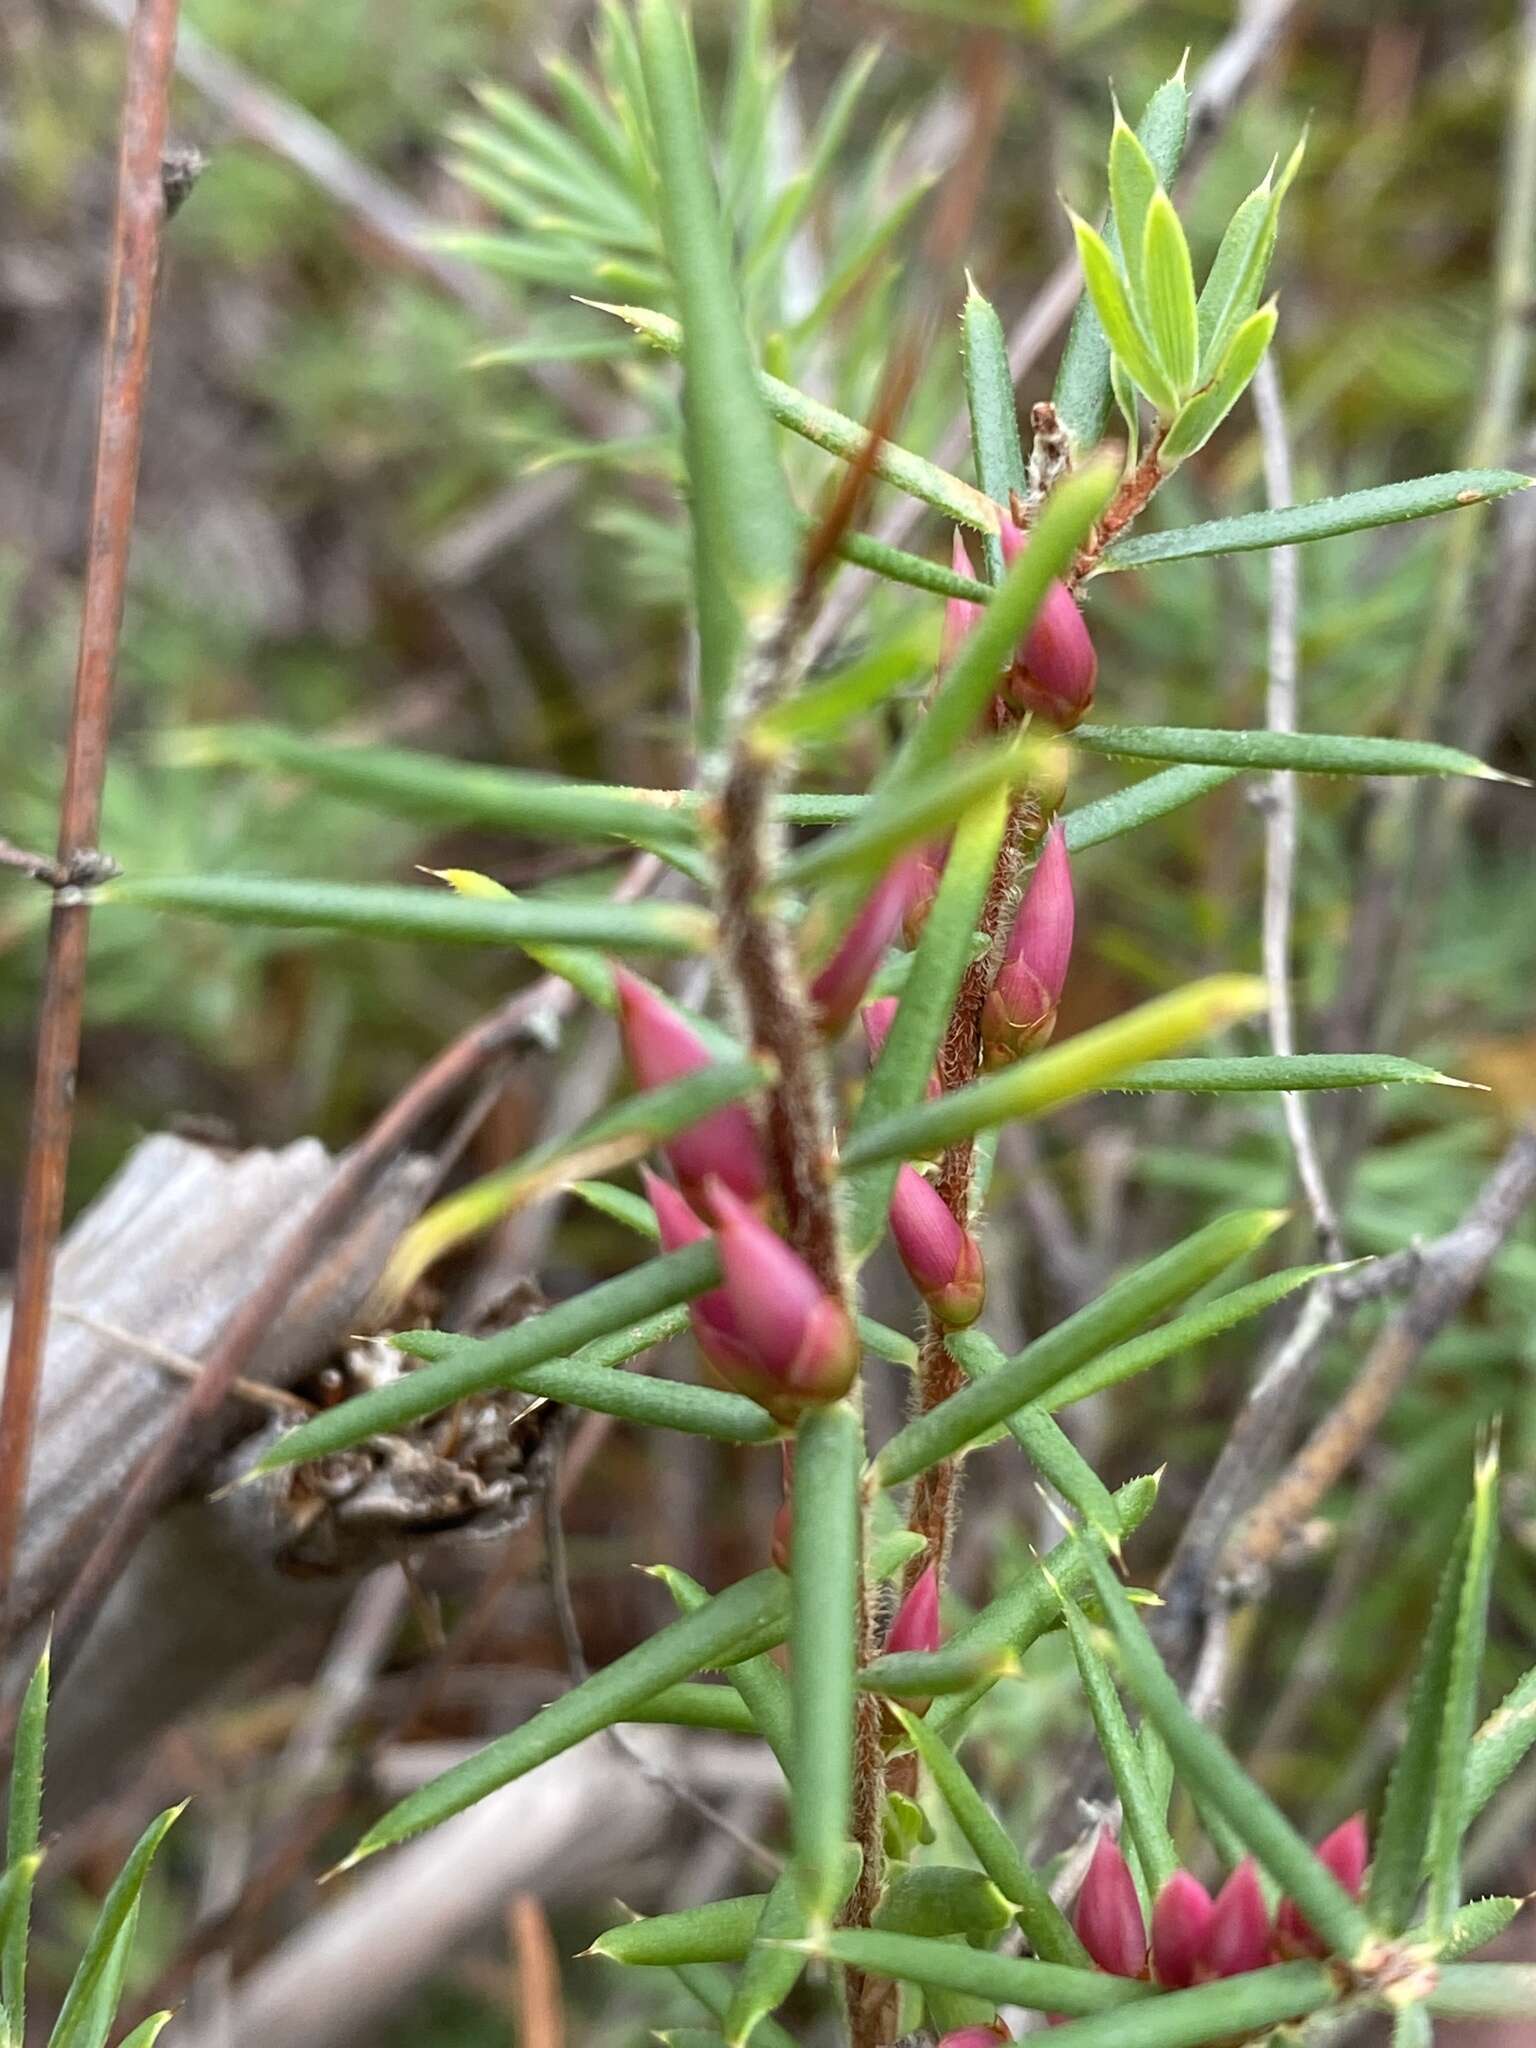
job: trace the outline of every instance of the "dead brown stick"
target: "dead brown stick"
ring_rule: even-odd
[[[508,1906],[509,1935],[516,1966],[515,2005],[518,2048],[565,2048],[564,2010],[559,1965],[547,1917],[539,1898],[527,1891],[515,1893]]]
[[[95,851],[109,736],[111,707],[139,465],[160,237],[165,211],[162,171],[180,0],[138,0],[127,45],[112,259],[108,285],[96,456],[77,665],[60,816],[58,867],[67,873]],[[0,1613],[6,1602],[26,1495],[53,1267],[63,1208],[84,997],[89,911],[71,890],[55,896],[49,928],[17,1256],[14,1314],[0,1417]]]
[[[1427,1270],[1407,1302],[1379,1334],[1351,1388],[1313,1432],[1286,1469],[1237,1530],[1221,1557],[1217,1581],[1244,1593],[1265,1574],[1329,1490],[1372,1438],[1424,1351],[1467,1300],[1536,1192],[1536,1127],[1515,1137],[1468,1215]]]
[[[218,1411],[254,1348],[309,1264],[312,1249],[347,1218],[378,1172],[408,1144],[420,1127],[496,1057],[522,1043],[545,1044],[551,1020],[558,1021],[576,1004],[576,990],[559,976],[545,975],[465,1032],[424,1069],[382,1114],[343,1161],[318,1204],[275,1257],[262,1282],[234,1314],[181,1404],[174,1424],[144,1460],[57,1613],[54,1631],[54,1670],[63,1675],[86,1630],[158,1506],[184,1432],[197,1429]],[[654,856],[642,856],[632,863],[616,893],[630,898],[648,887],[659,865]]]

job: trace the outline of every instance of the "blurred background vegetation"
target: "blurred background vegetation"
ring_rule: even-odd
[[[686,780],[679,692],[684,571],[672,371],[570,295],[666,302],[641,223],[593,229],[584,188],[471,91],[485,81],[562,117],[545,56],[584,74],[614,25],[573,0],[188,0],[187,21],[225,66],[182,91],[174,131],[210,159],[168,240],[103,845],[126,868],[410,880],[418,866],[479,866],[512,886],[583,879],[584,858],[486,833],[394,821],[199,750],[199,728],[256,725],[626,782]],[[1113,88],[1133,110],[1190,48],[1192,78],[1236,24],[1223,0],[899,0],[738,8],[699,0],[699,32],[712,91],[729,107],[727,165],[754,329],[770,366],[855,413],[872,404],[930,202],[994,95],[998,125],[970,234],[927,259],[956,295],[964,262],[1012,324],[1069,247],[1059,195],[1094,213]],[[1456,466],[1478,432],[1518,28],[1507,4],[1296,5],[1186,201],[1197,248],[1305,122],[1310,142],[1279,245],[1280,343],[1301,497]],[[51,843],[77,616],[121,48],[108,3],[8,0],[0,44],[0,830],[22,845]],[[438,1046],[530,972],[523,961],[117,915],[97,919],[71,1204],[87,1200],[144,1131],[182,1127],[253,1145],[312,1131],[342,1146]],[[1267,1611],[1237,1710],[1269,1781],[1316,1827],[1374,1791],[1479,1422],[1502,1410],[1511,1475],[1491,1679],[1507,1683],[1536,1643],[1536,1491],[1531,1484],[1536,1238],[1527,1226],[1463,1321],[1439,1341],[1373,1457]],[[1346,1210],[1352,1252],[1392,1250],[1457,1220],[1512,1119],[1536,1105],[1536,866],[1528,798],[1479,784],[1416,933],[1409,994],[1374,1042],[1486,1084],[1483,1096],[1415,1090],[1377,1100]],[[1286,1199],[1290,1172],[1275,1103],[1194,1109],[1166,1098],[1078,1110],[1005,1155],[992,1257],[1002,1338],[1071,1302],[1072,1278],[1165,1243],[1218,1206]],[[1257,964],[1262,821],[1238,783],[1080,864],[1078,949],[1062,1028],[1076,1028],[1211,967]],[[594,1656],[610,1655],[663,1610],[627,1566],[665,1555],[714,1580],[762,1555],[774,1475],[617,1431],[573,1513],[573,1570]],[[1257,556],[1102,579],[1090,592],[1104,718],[1203,725],[1263,722],[1265,561]],[[1403,731],[1432,664],[1447,522],[1314,547],[1303,557],[1303,723],[1334,731]],[[1351,931],[1377,795],[1317,780],[1305,784],[1297,933],[1303,1047],[1345,1028]],[[1456,737],[1459,692],[1478,690],[1489,760],[1536,774],[1525,620],[1505,618],[1498,674],[1477,660],[1533,539],[1518,502],[1477,529],[1472,594],[1457,606],[1436,725]],[[1207,1467],[1253,1344],[1239,1336],[1110,1404],[1088,1424],[1106,1477],[1170,1461],[1154,1556]],[[1025,1766],[1076,1727],[1076,1685],[1047,1647],[1032,1683],[993,1696],[991,1779],[1022,1832],[1046,1804],[1051,1774]],[[20,1160],[41,949],[41,892],[0,886],[0,1159]],[[564,1061],[512,1078],[468,1161],[484,1171],[615,1078],[609,1033],[578,1026]],[[495,1930],[381,2040],[465,2045],[508,2038]],[[1244,407],[1158,504],[1167,524],[1249,508],[1263,498],[1252,412]],[[313,1655],[274,1662],[268,1722],[248,1707],[198,1738],[209,1809],[254,1774]],[[1042,1525],[979,1459],[956,1598],[979,1597]],[[502,1266],[533,1258],[551,1295],[630,1256],[621,1232],[574,1211],[499,1249]],[[582,1964],[566,1973],[573,2039],[636,2042],[669,2006]],[[955,327],[942,320],[900,434],[932,450],[962,401]],[[148,1939],[151,1966],[173,1957],[189,1926],[208,1821],[178,1839]],[[1325,1677],[1265,1729],[1343,1540],[1357,1592],[1312,1648]],[[479,1653],[491,1670],[560,1664],[541,1600],[513,1599]],[[844,651],[933,619],[938,601],[886,588],[845,626]],[[670,1901],[683,1818],[624,1879],[638,1906]],[[1536,1868],[1507,1823],[1478,1876],[1487,1889],[1532,1890]],[[609,1918],[599,1887],[556,1926],[567,1954]],[[810,763],[824,787],[859,787],[871,752]],[[561,255],[531,258],[541,207],[570,221]],[[259,1923],[258,1947],[308,1909],[300,1883]],[[303,168],[319,122],[348,197]],[[0,1174],[0,1267],[9,1257],[18,1174]],[[797,444],[790,461],[807,502],[831,466]],[[882,50],[855,99],[846,69],[873,40]],[[948,539],[931,518],[908,544],[938,557]],[[413,243],[410,209],[459,241]],[[1085,763],[1077,801],[1119,778]],[[1522,433],[1484,454],[1526,467]],[[796,55],[774,89],[767,38]],[[1361,1331],[1329,1366],[1336,1386],[1357,1358]],[[1020,394],[1047,393],[1053,349]]]

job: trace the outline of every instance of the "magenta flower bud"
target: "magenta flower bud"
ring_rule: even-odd
[[[1153,1972],[1157,1982],[1168,1989],[1183,1989],[1195,1983],[1203,1956],[1214,1905],[1204,1885],[1187,1871],[1176,1870],[1163,1886],[1153,1907],[1151,1946]]]
[[[1101,1828],[1077,1901],[1074,1918],[1076,1932],[1095,1963],[1107,1973],[1129,1978],[1141,1977],[1146,1965],[1147,1941],[1144,1923],[1133,1877],[1112,1833]]]
[[[1064,833],[1058,822],[1047,834],[1012,927],[1003,960],[983,1008],[982,1037],[987,1065],[1004,1065],[1050,1039],[1072,952],[1075,916],[1074,894]]]
[[[639,978],[622,969],[614,969],[620,1027],[628,1062],[637,1084],[646,1090],[677,1080],[712,1063],[704,1043],[671,1005]],[[709,1113],[695,1125],[669,1139],[662,1147],[685,1189],[697,1190],[710,1175],[717,1175],[744,1201],[757,1201],[766,1193],[768,1184],[764,1157],[753,1120],[744,1105],[734,1104]]]
[[[1317,1849],[1317,1857],[1350,1896],[1358,1899],[1369,1858],[1369,1839],[1364,1815],[1357,1813],[1327,1836]],[[1327,1944],[1319,1937],[1293,1901],[1282,1898],[1275,1918],[1275,1953],[1286,1960],[1327,1955]]]
[[[1244,1858],[1215,1897],[1197,1974],[1205,1980],[1234,1976],[1264,1967],[1270,1961],[1271,1931],[1269,1916],[1253,1858]]]
[[[1004,688],[1009,701],[1019,710],[1034,713],[1065,731],[1078,724],[1093,704],[1098,659],[1080,608],[1065,584],[1053,580],[1022,647],[1018,648]],[[1000,533],[1005,562],[1011,563],[1027,544],[1027,535],[1005,518]]]
[[[884,1654],[937,1651],[941,1640],[937,1570],[931,1563],[921,1574],[904,1598],[891,1624],[883,1646]]]
[[[975,1239],[955,1220],[936,1188],[910,1165],[903,1164],[898,1173],[890,1211],[892,1233],[900,1256],[909,1276],[937,1318],[951,1327],[963,1327],[975,1321],[984,1306],[986,1287],[983,1257]]]
[[[809,991],[821,1030],[828,1035],[839,1033],[853,1015],[869,983],[897,935],[919,883],[924,855],[914,850],[901,856],[874,887],[830,959],[811,982]]]
[[[847,1392],[858,1370],[859,1348],[854,1326],[842,1305],[827,1294],[808,1266],[755,1212],[716,1177],[708,1185],[707,1194],[715,1220],[723,1274],[722,1292],[732,1317],[732,1382],[762,1404],[777,1420],[791,1424],[806,1407],[833,1402]]]
[[[937,2048],[997,2048],[997,2043],[1010,2041],[1011,2037],[999,2021],[989,2025],[973,2025],[946,2033],[937,2044]]]
[[[939,653],[939,670],[941,674],[950,666],[961,643],[977,623],[984,609],[982,605],[964,599],[950,598],[946,603]],[[952,541],[951,569],[957,574],[976,581],[975,570],[965,545],[960,529],[955,528]]]
[[[719,1380],[732,1389],[740,1390],[743,1376],[751,1371],[742,1349],[734,1312],[725,1291],[717,1289],[695,1298],[689,1306],[690,1326],[699,1349]],[[660,1243],[665,1252],[680,1250],[711,1235],[707,1225],[696,1215],[684,1195],[644,1167],[641,1180],[658,1222]]]
[[[892,996],[879,998],[863,1007],[860,1013],[871,1063],[878,1059],[887,1038],[899,1004],[899,998]],[[937,1073],[931,1073],[925,1088],[928,1099],[936,1098],[943,1090]]]

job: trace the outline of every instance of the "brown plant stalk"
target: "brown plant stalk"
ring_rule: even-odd
[[[6,1602],[25,1504],[56,1248],[63,1211],[85,988],[89,910],[69,878],[90,873],[96,860],[114,681],[139,466],[156,279],[166,202],[162,176],[180,0],[139,0],[127,45],[111,267],[107,289],[100,404],[79,645],[60,816],[57,867],[67,884],[56,892],[50,920],[22,1201],[11,1338],[0,1415],[0,1614]]]

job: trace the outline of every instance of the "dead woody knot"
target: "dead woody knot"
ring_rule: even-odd
[[[57,892],[78,891],[99,885],[118,876],[122,871],[118,863],[108,855],[96,849],[79,849],[59,858],[28,850],[0,837],[0,868],[8,868],[21,873]]]

